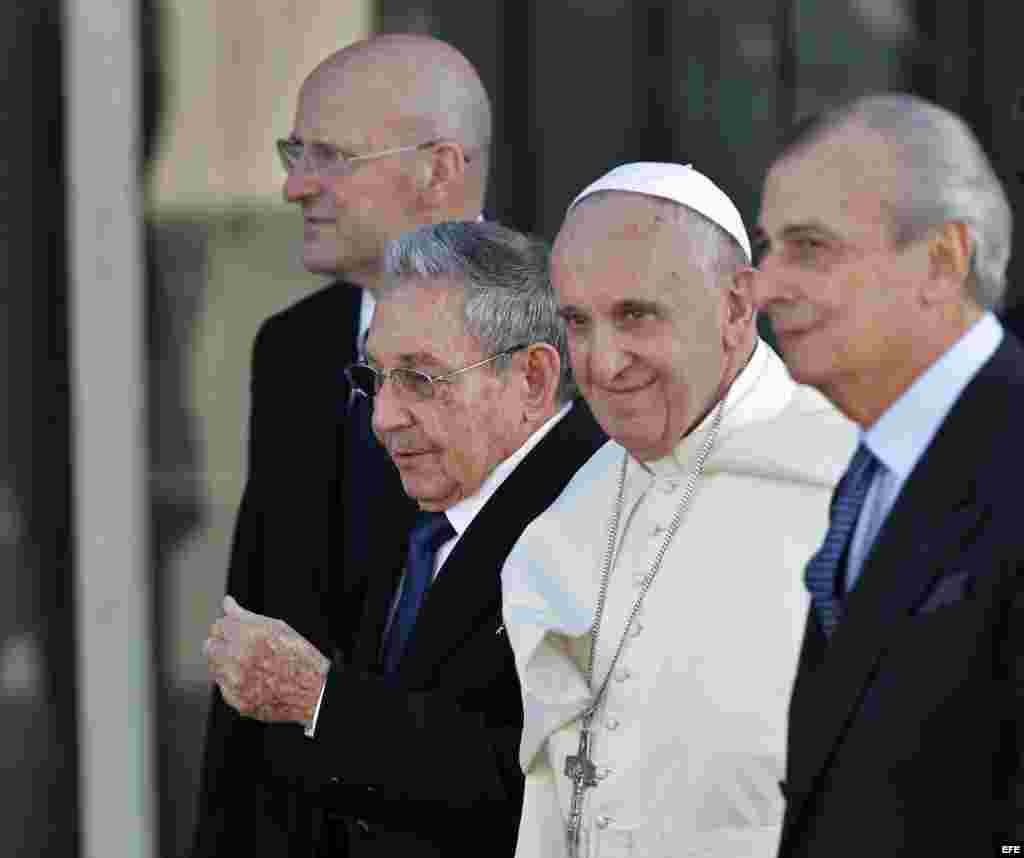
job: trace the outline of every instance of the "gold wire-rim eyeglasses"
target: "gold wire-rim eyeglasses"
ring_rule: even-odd
[[[410,394],[422,401],[433,399],[435,392],[435,385],[449,382],[458,375],[529,347],[529,342],[510,347],[481,360],[451,372],[435,376],[409,367],[400,367],[384,370],[378,369],[365,362],[356,362],[346,367],[344,371],[351,388],[357,394],[372,399],[389,379],[393,380],[397,388]]]

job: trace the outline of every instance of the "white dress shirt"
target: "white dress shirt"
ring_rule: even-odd
[[[358,357],[359,361],[365,359],[365,354],[362,353],[367,333],[373,317],[376,304],[376,300],[371,289],[363,288],[359,312],[359,318],[357,342]]]

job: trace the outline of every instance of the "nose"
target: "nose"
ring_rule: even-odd
[[[319,191],[319,181],[317,175],[306,167],[304,159],[301,159],[286,177],[283,187],[283,197],[286,202],[295,203],[316,195]]]
[[[625,335],[609,326],[596,326],[590,338],[582,345],[582,349],[574,350],[573,357],[574,368],[578,363],[590,380],[603,386],[610,386],[632,364],[632,356]]]
[[[374,433],[383,444],[384,438],[388,433],[403,429],[413,425],[414,421],[411,412],[405,406],[395,392],[395,385],[390,379],[382,385],[373,398],[372,403],[372,419],[371,423]]]

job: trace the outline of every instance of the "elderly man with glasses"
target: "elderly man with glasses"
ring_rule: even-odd
[[[247,479],[232,546],[226,593],[249,610],[283,619],[335,663],[349,657],[370,574],[377,572],[380,552],[409,532],[415,512],[385,451],[373,438],[367,401],[353,397],[343,369],[362,355],[360,347],[374,312],[374,292],[383,280],[381,258],[385,243],[424,224],[479,219],[487,182],[491,117],[487,94],[470,62],[450,45],[422,35],[382,35],[348,46],[323,61],[302,84],[291,133],[276,146],[285,170],[284,197],[302,211],[302,260],[308,271],[333,278],[333,282],[265,321],[255,341],[252,376]],[[194,858],[241,853],[307,855],[323,840],[309,802],[295,800],[307,738],[292,730],[241,718],[214,688],[206,737]]]
[[[301,726],[309,739],[296,751],[310,801],[322,810],[323,842],[348,855],[431,856],[460,854],[468,848],[489,856],[513,855],[524,781],[517,757],[523,717],[513,655],[502,621],[500,570],[518,536],[553,500],[605,439],[586,406],[576,402],[563,327],[548,276],[548,245],[495,224],[451,223],[418,229],[389,245],[365,358],[345,369],[354,395],[372,402],[372,426],[419,511],[410,529],[383,522],[388,536],[379,542],[363,614],[348,661],[331,660],[287,624],[228,602],[226,616],[214,625],[206,649],[223,698],[249,720]]]

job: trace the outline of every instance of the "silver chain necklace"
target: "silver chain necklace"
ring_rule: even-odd
[[[598,784],[597,773],[590,752],[592,721],[601,703],[642,603],[659,570],[670,543],[685,517],[708,456],[715,442],[722,420],[725,399],[718,404],[713,420],[688,479],[682,498],[661,545],[641,586],[606,674],[591,704],[582,714],[580,741],[577,753],[566,758],[564,773],[572,781],[573,789],[567,831],[567,842],[570,858],[578,858],[585,790]],[[623,504],[625,484],[629,455],[626,451],[623,458],[618,480],[618,489],[608,527],[608,538],[601,569],[601,575],[595,617],[590,629],[590,650],[586,674],[587,688],[593,688],[593,674],[599,634],[606,602]]]

